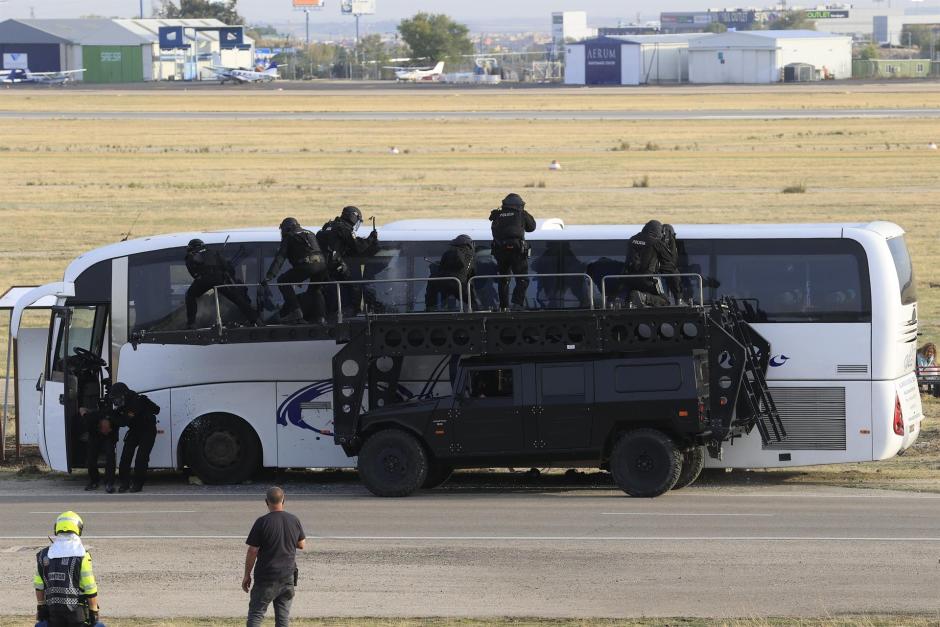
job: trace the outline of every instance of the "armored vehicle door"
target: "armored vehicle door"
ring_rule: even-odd
[[[484,454],[505,451],[519,451],[523,445],[523,419],[521,411],[521,386],[519,381],[520,367],[481,367],[469,367],[464,373],[463,384],[455,398],[455,427],[454,452],[465,455]]]
[[[533,447],[537,449],[560,450],[587,448],[591,442],[592,419],[591,406],[593,402],[593,362],[580,363],[536,364],[537,402],[529,409],[534,414],[537,434]]]

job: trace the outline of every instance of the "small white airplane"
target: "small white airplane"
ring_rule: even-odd
[[[207,69],[210,71],[220,80],[220,85],[229,81],[239,84],[261,82],[268,82],[280,78],[277,69],[277,65],[273,60],[268,67],[262,71],[211,65]]]
[[[388,69],[395,70],[396,80],[400,82],[437,81],[442,77],[444,65],[444,62],[438,62],[433,68],[429,67],[422,68],[408,67],[387,66],[383,69]]]
[[[56,85],[60,85],[74,80],[74,76],[87,71],[84,69],[53,72],[32,72],[27,69],[12,69],[10,70],[0,70],[0,83],[9,84],[26,83]]]

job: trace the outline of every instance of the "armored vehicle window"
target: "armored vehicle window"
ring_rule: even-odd
[[[511,398],[513,394],[513,373],[511,369],[476,369],[469,372],[469,392],[471,398]]]
[[[546,366],[541,369],[541,393],[543,397],[569,397],[578,396],[583,397],[585,393],[585,383],[584,368],[581,364],[573,366]]]
[[[614,373],[614,387],[616,392],[621,393],[652,392],[659,391],[674,391],[680,389],[682,382],[681,370],[679,364],[672,363],[668,364],[625,366],[616,367]]]

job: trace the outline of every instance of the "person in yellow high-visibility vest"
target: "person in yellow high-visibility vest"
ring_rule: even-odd
[[[72,510],[59,514],[54,527],[55,537],[51,545],[37,553],[37,568],[34,580],[37,602],[37,621],[47,621],[48,627],[76,627],[96,624],[99,620],[98,591],[92,568],[91,556],[84,547],[81,538],[84,526],[82,518]]]

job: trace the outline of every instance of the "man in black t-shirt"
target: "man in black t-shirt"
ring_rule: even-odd
[[[265,501],[270,512],[256,520],[246,540],[248,546],[245,564],[245,572],[242,584],[243,591],[251,593],[246,627],[260,627],[269,605],[273,600],[276,627],[287,627],[289,623],[289,614],[297,578],[296,549],[305,550],[305,534],[299,519],[284,510],[284,491],[277,486],[267,490]],[[252,587],[252,568],[254,572],[254,584]]]

